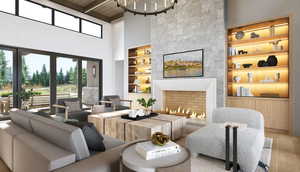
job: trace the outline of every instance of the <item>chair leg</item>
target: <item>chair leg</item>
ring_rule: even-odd
[[[225,131],[225,154],[226,152],[225,157],[225,168],[228,172],[231,168],[230,159],[230,126],[226,126]]]
[[[237,127],[233,127],[233,172],[238,172],[238,168],[237,157],[238,159],[237,150]]]

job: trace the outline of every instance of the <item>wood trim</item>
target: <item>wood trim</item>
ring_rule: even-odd
[[[85,7],[83,9],[84,13],[88,13],[97,8],[103,4],[111,0],[95,0],[89,4]]]

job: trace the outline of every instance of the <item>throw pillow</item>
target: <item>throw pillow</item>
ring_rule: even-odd
[[[84,122],[77,122],[69,121],[65,123],[81,128],[81,129],[85,138],[89,151],[94,152],[104,152],[105,150],[105,146],[103,142],[104,138],[103,137],[97,130],[93,124],[94,123]]]
[[[78,101],[65,101],[65,105],[69,107],[69,111],[67,112],[77,112],[82,111],[81,107],[80,106],[80,102]]]
[[[111,101],[113,105],[118,106],[122,105],[121,104],[120,98],[111,98],[110,101]]]
[[[105,112],[105,105],[94,105],[92,109],[92,114],[102,113]]]

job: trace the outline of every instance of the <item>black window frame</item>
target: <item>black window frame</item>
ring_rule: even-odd
[[[19,4],[19,0],[15,0],[15,14],[9,13],[10,12],[1,11],[0,9],[0,12],[5,13],[11,15],[17,16],[23,18],[34,21],[49,25],[50,25],[63,29],[78,33],[79,33],[96,38],[101,39],[103,39],[103,25],[92,21],[75,15],[65,12],[61,10],[55,9],[46,5],[36,2],[35,2],[31,0],[24,0],[38,5],[39,5],[45,8],[48,8],[52,10],[51,23],[48,23],[41,21],[29,18],[22,16],[19,15],[19,9],[20,11]],[[79,31],[77,31],[63,27],[62,27],[55,25],[55,11],[57,11],[74,17],[79,19]],[[101,28],[101,37],[85,33],[82,32],[82,20],[84,20],[95,24],[100,26]],[[81,11],[80,13],[82,13]]]
[[[13,106],[15,108],[20,108],[21,106],[21,100],[18,94],[21,90],[22,85],[21,76],[21,68],[22,62],[21,57],[23,52],[36,53],[36,54],[49,55],[50,57],[50,73],[51,73],[50,77],[50,81],[49,85],[50,89],[50,104],[51,112],[54,113],[55,109],[51,105],[55,104],[57,99],[56,95],[56,91],[57,85],[56,80],[57,70],[56,72],[57,64],[57,60],[56,62],[57,57],[70,58],[75,59],[77,60],[78,70],[78,97],[81,102],[82,98],[82,76],[79,72],[83,71],[82,70],[82,60],[93,61],[94,61],[98,62],[99,66],[99,74],[98,72],[99,78],[99,101],[102,99],[103,95],[103,60],[99,59],[81,56],[54,52],[41,50],[32,49],[20,47],[17,47],[5,45],[0,44],[0,49],[9,50],[9,51],[13,51],[13,60],[14,58],[13,65],[13,99],[14,97]]]

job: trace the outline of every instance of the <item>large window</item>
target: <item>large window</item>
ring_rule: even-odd
[[[57,59],[57,68],[56,66],[57,72],[57,82],[57,99],[64,98],[69,98],[78,97],[78,63],[77,59],[73,58],[59,57]]]
[[[69,29],[76,31],[80,32],[79,31],[79,18],[75,17],[71,15],[66,14],[58,11],[55,11],[55,25],[58,26]]]
[[[82,33],[88,34],[91,35],[98,37],[102,37],[102,26],[98,24],[93,23],[85,20],[82,20]]]
[[[31,108],[39,107],[44,106],[48,106],[50,103],[50,57],[49,55],[45,55],[33,53],[22,52],[22,56],[21,57],[22,61],[21,74],[22,90],[25,91],[32,91],[33,95],[34,95],[32,99],[31,97],[30,104]]]
[[[15,14],[15,0],[1,0],[0,5],[0,11],[6,12],[8,13]]]
[[[49,24],[74,31],[100,38],[102,38],[103,34],[103,25],[95,23],[70,14],[65,13],[44,5],[37,2],[34,2],[30,0],[0,0],[0,11],[13,14],[19,16]],[[19,4],[19,8],[16,9],[16,2],[20,3]]]
[[[24,17],[39,21],[44,22],[50,24],[51,24],[52,20],[52,10],[49,8],[44,7],[35,3],[24,0],[19,0],[19,15]]]
[[[13,51],[6,50],[2,49],[0,49],[0,99],[2,99],[4,98],[9,100],[10,102],[10,106],[12,106],[13,100]]]

